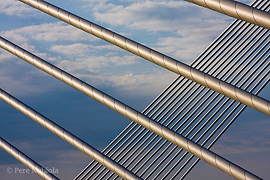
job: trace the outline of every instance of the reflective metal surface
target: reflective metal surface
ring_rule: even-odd
[[[6,92],[0,89],[0,99],[4,101],[13,107],[32,119],[44,127],[64,140],[76,148],[95,160],[110,170],[117,174],[124,179],[131,180],[137,180],[142,179],[137,176],[103,154],[96,149],[69,132],[52,121],[47,118],[28,106]],[[45,171],[41,172],[41,167],[37,166],[32,162],[24,155],[19,153],[19,151],[13,148],[4,141],[0,139],[1,147],[3,148],[11,154],[17,159],[20,159],[22,163],[23,163],[32,169],[45,179],[47,178],[50,179],[55,178],[49,174],[46,175]],[[17,51],[18,53],[21,52],[21,53],[24,51]],[[34,58],[34,56],[31,57]],[[22,55],[25,53],[21,54]]]
[[[41,0],[19,0],[38,9],[44,12],[68,23],[76,27],[96,36],[109,42],[120,47],[156,64],[176,73],[180,75],[204,86],[228,97],[239,102],[270,116],[270,103],[269,101],[250,93],[216,78],[174,59],[162,54],[147,47],[124,37],[107,29],[104,28],[84,19],[66,11],[53,5]]]
[[[178,77],[175,81],[164,90],[142,113],[161,123],[185,136],[189,136],[191,140],[209,149],[233,123],[242,112],[246,108],[242,105],[214,92],[208,90],[182,77]],[[194,67],[248,91],[257,94],[263,89],[270,79],[267,80],[269,65],[269,52],[270,48],[269,43],[269,30],[236,19],[203,53],[190,65]],[[197,163],[199,159],[154,134],[134,123],[130,123],[102,152],[115,160],[128,167],[141,177],[145,179],[183,179]],[[78,180],[86,180],[96,178],[121,179],[93,161],[86,168],[81,171],[75,179]],[[255,0],[252,6],[268,11],[270,2],[263,0]]]
[[[243,20],[250,23],[269,29],[270,29],[270,14],[266,12],[259,9],[254,8],[245,4],[232,0],[184,0],[210,9],[221,13],[238,19]]]
[[[127,117],[133,121],[139,124],[167,140],[189,152],[208,163],[237,179],[246,179],[251,178],[256,179],[260,179],[260,178],[238,166],[225,159],[211,151],[197,144],[183,136],[164,126],[126,105],[102,92],[88,84],[82,81],[60,69],[47,62],[36,56],[30,53],[16,45],[0,37],[0,47],[10,52],[31,64],[71,86],[87,95],[92,98],[114,110]],[[49,127],[54,131],[58,133],[63,133],[62,129],[59,127],[57,132],[53,129],[55,125],[51,126],[51,122]],[[61,138],[65,139],[65,134],[58,134]],[[92,154],[94,158],[102,163],[102,159],[97,158]],[[18,103],[9,103],[14,105],[15,107],[19,105]],[[22,112],[27,112],[28,109],[23,108]],[[33,119],[40,119],[34,116]],[[43,125],[43,119],[40,124]],[[80,143],[75,144],[82,144],[80,139]],[[71,140],[70,137],[66,139]]]
[[[48,180],[59,180],[59,178],[58,178],[52,174],[43,167],[30,158],[20,151],[15,147],[2,138],[0,136],[0,147],[11,155],[22,163],[42,178]]]

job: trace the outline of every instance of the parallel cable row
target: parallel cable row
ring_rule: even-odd
[[[228,79],[238,85],[240,80],[244,78],[248,79],[251,73],[241,76],[240,68],[245,67],[242,71],[255,72],[257,73],[253,81],[262,79],[258,85],[250,82],[253,86],[252,93],[257,88],[262,87],[266,80],[268,74],[261,70],[270,66],[264,64],[269,58],[269,42],[269,32],[253,25],[237,20],[228,28],[196,59],[192,65],[204,71],[208,70],[217,77]],[[171,153],[165,151],[159,151],[163,146],[156,147],[163,139],[156,140],[157,137],[137,125],[131,123],[104,151],[105,153],[121,162],[128,167],[132,164],[135,169],[139,161],[136,157],[140,157],[143,162],[140,167],[135,172],[142,170],[140,175],[149,174],[142,177],[151,179],[158,168],[151,167],[166,167],[162,164],[148,163],[150,162],[161,162],[166,158],[170,160],[169,155],[175,153],[175,146]],[[194,101],[195,97],[193,87],[201,88],[201,92],[206,90],[179,77],[157,98],[146,109],[144,113],[151,117],[157,115],[154,119],[158,119],[157,111],[163,115],[163,121],[165,116],[170,117],[164,112],[167,107],[176,102],[177,96],[181,101],[188,92],[193,91],[188,94],[194,98],[188,102],[198,104]],[[76,177],[76,179],[84,179],[110,177],[117,178],[112,174],[108,175],[107,170],[101,169],[93,162]],[[223,127],[225,123],[238,116],[237,113],[231,113],[225,118],[221,116],[220,119],[224,118],[226,121],[222,120],[218,126],[217,120],[212,126]],[[269,1],[257,1],[253,5],[264,10],[268,10]],[[235,103],[232,105],[228,105],[228,98],[226,101],[223,97],[220,101],[229,107],[226,111],[237,112],[237,109],[233,110],[233,107],[240,106]],[[155,173],[157,178],[166,169],[159,169],[159,173]],[[154,161],[150,155],[152,153],[154,157],[158,152],[160,155]],[[205,92],[197,95],[203,97],[210,92]],[[210,143],[209,139],[213,138],[213,134],[204,141]],[[228,71],[228,66],[237,72]],[[162,156],[165,152],[169,153],[166,157]],[[226,62],[231,58],[231,65]],[[241,59],[245,59],[239,64],[237,64]],[[181,106],[178,106],[179,109],[186,109]],[[171,169],[177,169],[175,164]],[[263,78],[260,71],[265,73]],[[217,132],[223,130],[214,130],[215,134]],[[212,94],[210,97],[216,101]],[[257,70],[252,69],[257,65]],[[192,85],[188,90],[183,87],[189,87]],[[185,107],[190,106],[186,102]],[[176,159],[182,159],[178,155]],[[251,84],[246,87],[250,89]],[[182,83],[181,88],[177,87]],[[156,107],[163,107],[162,110]],[[184,118],[179,118],[177,114],[179,121]],[[230,57],[225,57],[229,53]],[[211,62],[206,60],[211,58]],[[152,140],[147,142],[147,138]],[[167,143],[163,140],[163,145]],[[216,93],[215,97],[220,96]],[[224,109],[219,110],[221,113]],[[256,63],[252,62],[256,59]],[[218,75],[216,71],[220,71]],[[210,107],[209,103],[206,107]],[[148,170],[152,168],[152,172]],[[209,95],[208,97],[204,99],[209,99]],[[183,90],[185,93],[183,96]],[[169,100],[173,97],[173,100]],[[148,167],[144,164],[148,164]],[[202,118],[200,121],[203,122]],[[220,135],[215,136],[220,137]]]

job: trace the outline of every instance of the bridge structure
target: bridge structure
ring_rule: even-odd
[[[6,50],[99,102],[121,114],[133,121],[101,152],[39,113],[8,93],[1,89],[0,94],[1,99],[92,158],[94,160],[74,179],[184,179],[200,160],[204,161],[233,177],[237,179],[262,179],[257,176],[210,150],[214,144],[232,124],[247,106],[270,116],[270,102],[258,96],[259,92],[269,83],[269,53],[270,5],[269,0],[257,0],[250,6],[230,0],[206,0],[202,1],[190,0],[190,2],[206,7],[238,19],[231,24],[190,66],[93,23],[42,0],[19,0],[33,7],[100,38],[171,71],[180,75],[177,79],[156,98],[143,112],[139,112],[61,69],[53,65],[2,37],[0,37],[0,47]],[[39,175],[45,179],[58,179],[53,174],[43,171],[44,168],[1,137],[0,146]]]

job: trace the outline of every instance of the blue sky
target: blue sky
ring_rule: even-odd
[[[125,103],[141,111],[169,84],[175,79],[176,75],[153,64],[116,47],[30,7],[16,0],[0,0],[0,35],[72,74]],[[192,62],[234,19],[225,16],[183,1],[175,1],[153,0],[149,1],[137,0],[120,0],[116,1],[102,0],[47,0],[51,3],[148,46],[188,64]],[[120,115],[14,56],[0,49],[0,87],[60,125],[95,147],[101,150],[131,121]],[[62,179],[72,179],[92,160],[88,157],[5,103],[0,101],[0,115],[1,119],[0,136],[8,141],[45,167],[58,169],[60,173],[54,174]],[[266,179],[270,178],[268,171],[270,167],[270,118],[249,108],[214,146],[213,150],[261,177]],[[38,175],[30,174],[6,173],[7,168],[26,168],[15,159],[4,151],[0,149],[0,173],[1,179],[38,179]],[[200,161],[199,166],[185,179],[231,179],[227,175]],[[260,95],[269,100],[270,85],[268,85]],[[251,0],[241,0],[241,2],[250,4]]]

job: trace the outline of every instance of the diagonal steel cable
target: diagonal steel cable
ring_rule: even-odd
[[[129,161],[131,162],[130,163],[135,160],[133,159]],[[137,152],[136,149],[132,152]],[[201,97],[204,97],[204,95],[201,95]],[[145,164],[147,161],[148,160],[145,160]],[[206,106],[204,107],[206,107],[210,106],[208,105]],[[138,154],[135,156],[140,156]],[[209,97],[206,97],[207,100]],[[196,110],[192,111],[195,112],[196,112]],[[156,142],[156,145],[158,142],[160,141]],[[144,149],[146,146],[148,145],[144,146]],[[128,159],[130,158],[126,158],[126,160]],[[147,169],[149,168],[145,168],[145,170]],[[196,104],[196,103],[197,102],[193,103]],[[180,134],[182,134],[181,131]],[[156,152],[158,150],[157,148]],[[192,99],[191,102],[193,101]],[[186,108],[181,108],[184,109]],[[185,118],[188,119],[190,118]],[[187,125],[186,128],[188,127]],[[149,153],[144,153],[147,154]],[[142,158],[144,157],[139,157]],[[180,119],[182,119],[181,117]],[[167,124],[166,126],[168,126]],[[144,141],[146,141],[145,139]],[[203,110],[202,111],[203,113]],[[161,118],[162,120],[162,117]],[[130,154],[129,155],[130,157]],[[124,162],[123,163],[124,165]],[[128,165],[127,166],[128,168]]]
[[[178,74],[187,78],[193,81],[217,92],[257,110],[270,116],[270,102],[262,98],[249,93],[237,87],[231,85],[225,82],[194,68],[174,59],[160,53],[136,42],[126,38],[120,35],[95,24],[71,13],[51,4],[46,2],[42,0],[20,0],[20,1],[44,12],[50,15],[68,23],[78,28],[96,36],[137,55],[158,65]]]
[[[130,156],[132,154],[128,153],[126,153]],[[128,146],[131,142],[127,145],[125,146],[128,147]],[[123,150],[122,148],[121,152],[119,152],[120,154]],[[133,152],[137,152],[135,149]],[[142,135],[142,137],[140,139],[144,137]],[[119,149],[114,150],[117,151]],[[99,169],[94,170],[97,171]],[[105,176],[100,177],[103,178]],[[101,170],[100,174],[102,172]],[[92,176],[88,177],[89,178]],[[145,139],[144,141],[146,141]],[[190,89],[191,89],[191,88],[190,87]],[[183,109],[184,109],[184,108],[183,107]],[[155,119],[155,118],[154,117],[154,119]],[[134,147],[134,144],[133,145]],[[140,145],[141,147],[141,144]],[[118,148],[119,148],[119,147],[118,146]],[[131,148],[132,148],[132,147],[131,146]],[[138,148],[138,147],[137,146],[137,148]],[[144,146],[144,148],[145,148],[145,147]],[[130,150],[129,149],[129,151],[130,151]]]
[[[0,147],[15,158],[26,166],[42,178],[48,180],[60,180],[57,177],[48,171],[43,167],[37,163],[32,159],[5,140],[1,137],[0,138]],[[12,169],[7,169],[8,173],[12,173]]]
[[[198,143],[206,134],[206,133],[211,132],[210,136],[205,140],[207,142],[218,129],[218,128],[212,132],[210,130],[218,121],[222,115],[224,115],[235,102],[231,102],[227,107],[225,110],[221,111],[222,112],[210,126],[208,126],[206,130],[204,130],[203,134],[194,142]],[[252,71],[253,75],[255,73],[257,73],[255,78],[254,76],[253,82],[252,80],[244,89],[248,89],[250,86],[254,81],[258,81],[256,85],[253,88],[253,89],[259,85],[264,78],[268,76],[269,72],[265,73],[265,74],[261,79],[261,73],[264,72],[259,70],[259,69],[254,70],[256,71]],[[214,115],[218,113],[218,111],[224,107],[229,101],[229,99],[226,99],[226,100],[223,104],[219,106],[218,110],[216,110],[216,112],[212,114],[210,118],[202,125],[200,127],[196,132],[196,133],[192,135],[191,139],[193,140],[207,124],[207,122],[208,124],[213,117],[214,119]],[[171,170],[167,172],[163,178],[166,178],[167,176],[174,168],[171,168]],[[226,119],[228,119],[229,115],[217,126],[220,127]],[[264,69],[269,68],[270,62],[268,62],[264,67]],[[231,114],[237,109],[235,106],[234,110],[233,110],[229,113]],[[181,149],[175,156],[175,157],[180,153],[183,151]],[[224,100],[225,97],[223,96],[219,101],[219,102],[223,100]],[[181,158],[183,158],[188,154],[186,152]],[[192,132],[190,131],[185,135],[187,136]],[[239,80],[235,83],[240,83],[240,79],[237,79]],[[262,64],[258,66],[258,67],[264,64],[265,63],[259,63]],[[243,85],[247,82],[243,82],[241,84]],[[177,172],[183,169],[180,168]],[[169,161],[168,165],[166,165],[166,168],[170,163]],[[270,56],[269,54],[267,58],[269,58]],[[203,146],[206,143],[202,143]],[[179,160],[176,162],[180,162]],[[158,175],[157,173],[156,178]],[[165,168],[165,165],[164,167],[162,168]]]
[[[267,12],[260,10],[239,2],[232,0],[184,0],[201,6],[202,6],[221,13],[238,19],[243,20],[250,23],[269,29],[270,29],[270,14]]]
[[[133,151],[136,152],[136,149]],[[132,159],[131,161],[133,161]],[[196,104],[196,103],[195,102],[195,104]],[[144,141],[145,141],[145,140],[144,139]],[[145,148],[145,147],[144,146],[144,148]],[[147,153],[146,152],[146,154],[147,154]],[[129,155],[130,157],[130,154]],[[128,159],[128,158],[127,157],[127,159]]]
[[[196,126],[195,124],[191,130],[189,130],[189,132],[184,136],[188,136],[191,132],[193,129],[197,127],[197,123],[198,124],[204,119],[202,116],[201,120],[197,121],[196,122]],[[249,67],[246,71],[244,66],[243,69],[246,73],[247,74],[250,70],[251,72],[251,69],[253,74],[259,70],[257,69],[253,70],[252,68],[253,67]],[[224,97],[221,99],[217,101],[215,105],[210,105],[213,107],[217,107],[217,105]],[[185,126],[185,128],[179,133],[182,134],[190,125],[191,124]],[[243,76],[237,79],[239,80],[236,83],[236,84],[239,83],[241,78],[243,78]],[[200,127],[198,131],[204,127],[205,125],[201,126]],[[260,62],[258,61],[260,60],[257,60],[254,64],[254,65]],[[230,80],[231,82],[238,76],[236,76],[231,80]],[[223,105],[219,106],[220,108],[224,106],[225,106],[224,102]],[[257,77],[258,78],[260,74],[260,72],[258,72]],[[205,133],[209,132],[208,131],[208,130],[209,129],[205,130]],[[259,64],[263,64],[266,61],[263,62]],[[212,98],[215,99],[216,99],[217,96],[216,94],[216,97]],[[209,104],[206,106],[204,107],[209,107]],[[193,122],[194,122],[196,118],[194,118]],[[192,140],[193,138],[194,134],[191,138]],[[212,115],[210,116],[215,117],[213,116],[215,113]],[[165,148],[163,151],[164,154],[165,150]],[[204,110],[205,109],[201,110],[203,112]],[[245,83],[244,81],[242,84]],[[205,98],[207,99],[210,97]],[[203,115],[205,116],[208,114]],[[242,85],[239,86],[242,87]],[[162,171],[161,169],[160,173]],[[147,175],[146,179],[148,177]],[[246,65],[247,66],[248,62]],[[209,114],[210,110],[208,113]],[[168,155],[170,154],[169,152]],[[260,66],[262,65],[258,65]],[[219,119],[218,117],[217,119]],[[191,121],[190,123],[192,123]],[[164,165],[163,167],[165,167]],[[146,169],[148,169],[147,167]],[[155,167],[154,169],[156,169]],[[177,132],[177,129],[176,130]],[[168,150],[168,147],[167,148]]]
[[[235,99],[240,100],[240,101],[240,102],[243,102],[245,100],[241,98],[244,98],[239,96],[241,94],[245,97],[250,97],[254,95],[248,95],[243,92],[243,93],[235,93],[235,98]],[[186,75],[190,77],[191,79],[195,80],[195,78],[201,78],[200,77],[201,73],[195,75],[199,75],[195,77],[194,78],[194,74],[192,73],[189,74],[188,71]],[[201,82],[202,84],[206,83],[206,85],[209,85],[210,81],[209,82],[207,78],[210,78],[211,80],[211,77],[208,77],[208,76],[204,74],[203,76],[206,77],[206,78],[208,82],[202,82],[204,80],[198,79],[197,80],[197,81],[201,81]],[[254,102],[253,99],[255,98],[255,96],[250,103],[250,106],[254,107],[255,109],[259,107],[254,106]],[[188,68],[192,71],[193,72],[193,69]],[[223,90],[224,92],[224,89],[221,90],[220,88],[221,93],[222,91]],[[258,103],[260,104],[262,104],[260,103],[264,100],[262,100],[262,101]],[[267,106],[269,104],[263,104]],[[177,63],[179,69],[179,62],[178,64]],[[70,13],[68,17],[69,19],[70,15]],[[105,29],[102,29],[102,33],[103,31]],[[38,1],[36,2],[40,2],[42,1]],[[45,7],[45,6],[43,8],[47,9]],[[164,57],[163,55],[163,59],[164,61]],[[183,67],[185,68],[185,64]],[[229,84],[225,84],[223,85],[227,85]],[[152,56],[151,59],[153,60]],[[59,10],[58,8],[57,12]],[[238,94],[238,96],[237,96],[236,94]],[[42,2],[44,2],[43,0]],[[43,3],[42,5],[44,5]],[[195,72],[197,72],[196,70]],[[215,88],[214,86],[213,88]],[[260,98],[259,100],[261,100]],[[249,103],[248,101],[247,103]],[[264,109],[266,110],[268,109]],[[268,111],[264,111],[266,112]],[[103,37],[103,34],[102,35]],[[182,67],[182,64],[181,65]],[[178,69],[177,70],[178,72]],[[220,85],[220,82],[219,83]],[[230,88],[230,85],[229,86]],[[237,90],[238,92],[238,89]],[[242,100],[244,100],[242,101],[241,100]]]
[[[27,116],[44,127],[64,140],[76,148],[95,160],[112,171],[117,174],[124,179],[136,179],[138,180],[142,178],[140,178],[119,164],[106,156],[91,146],[74,135],[55,123],[39,113],[25,104],[1,89],[0,90],[0,99],[7,103]],[[34,169],[37,170],[39,169]]]
[[[158,104],[160,104],[159,102],[163,101],[164,98],[167,98],[167,94],[169,94],[170,95],[169,99],[172,96],[171,93],[183,80],[184,79],[180,77],[173,83],[174,85],[171,89],[172,83],[166,90],[165,88],[166,95],[164,92],[156,99],[158,99],[158,103],[155,99],[143,112],[148,111],[155,108]],[[125,133],[126,133],[118,142],[119,142],[134,128],[138,126],[134,126],[127,132],[126,132],[127,130],[130,126],[128,126],[116,139],[105,148],[103,152],[110,153],[110,151],[114,148],[116,144],[111,147],[111,150],[107,151],[107,150],[116,140],[117,139]],[[222,37],[222,33],[207,49],[208,51],[209,49],[208,54],[213,50],[217,50],[212,47],[216,47],[216,43],[221,41],[226,37]],[[236,27],[233,27],[235,30],[238,24],[242,22],[239,21],[234,21],[232,25],[236,26]],[[224,32],[224,34],[228,32],[231,26],[229,26]],[[198,61],[199,57],[191,64],[193,65],[197,64],[196,61]],[[87,166],[83,172],[77,176],[77,177],[81,176],[86,170],[87,168]],[[91,166],[94,162],[94,161],[88,165],[89,166]],[[203,52],[200,56],[204,55],[204,53]],[[181,80],[179,83],[178,80],[181,79]],[[176,86],[175,84],[177,80],[177,84]],[[152,105],[155,103],[156,103],[153,107]],[[163,103],[159,106],[161,106],[165,103]],[[168,90],[168,89],[170,89],[169,93]],[[95,168],[95,166],[91,167],[94,168]],[[163,97],[161,98],[160,98],[162,95]],[[163,95],[163,94],[165,94],[164,97]],[[149,112],[145,113],[148,114]]]
[[[8,41],[3,38],[0,38],[0,46],[4,49],[19,57],[29,63],[37,67],[47,73],[62,81],[101,103],[127,117],[133,121],[141,125],[164,138],[165,139],[173,143],[191,153],[202,159],[208,163],[228,174],[236,178],[241,179],[249,177],[253,177],[255,179],[260,179],[260,178],[238,166],[225,159],[211,151],[204,148],[179,134],[164,126],[156,122],[132,108],[109,96],[97,89],[71,75],[36,56],[30,53],[16,45]]]
[[[246,108],[247,107],[242,105],[243,107],[238,112],[236,115],[226,126],[218,135],[211,143],[207,148],[208,149],[210,149],[215,143],[225,132],[230,126],[238,117]],[[197,158],[196,160],[182,176],[180,179],[184,179],[187,175],[195,166],[199,161],[200,159]],[[270,78],[268,78],[268,79],[260,88],[255,94],[259,94],[261,90],[263,90],[264,87],[270,82]],[[218,129],[222,124],[223,126],[224,121],[223,121],[211,134],[212,135],[217,131],[216,129]],[[242,104],[238,103],[237,107],[235,109],[239,107]],[[189,159],[194,158],[193,154]],[[207,141],[206,141],[201,144],[206,144]],[[268,70],[268,74],[270,73]]]

